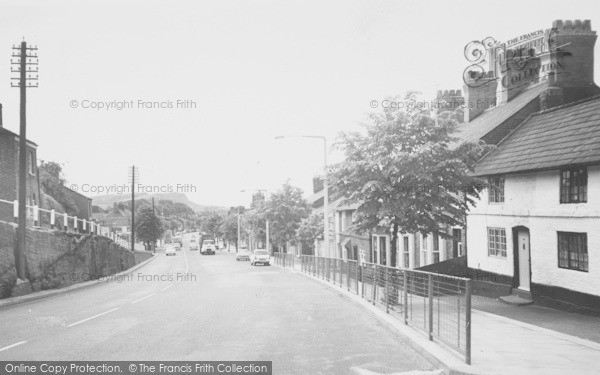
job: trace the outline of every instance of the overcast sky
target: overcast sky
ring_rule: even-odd
[[[187,195],[197,203],[229,206],[249,203],[250,197],[239,190],[260,188],[275,190],[288,180],[310,193],[313,176],[322,171],[323,153],[320,140],[300,139],[273,140],[278,135],[324,135],[332,144],[340,131],[356,130],[370,108],[370,101],[416,89],[432,96],[437,89],[462,89],[462,72],[467,65],[462,51],[468,42],[490,36],[503,41],[537,30],[550,28],[554,19],[592,19],[592,29],[599,29],[600,7],[597,0],[532,2],[516,1],[266,1],[22,1],[2,1],[0,8],[0,102],[4,104],[4,127],[19,132],[18,90],[9,88],[11,46],[25,39],[40,48],[40,87],[28,92],[28,138],[38,144],[38,159],[62,162],[68,182],[79,187],[122,185],[127,182],[127,166],[140,166],[141,184],[152,186],[194,185],[198,191]],[[196,108],[138,109],[139,100],[153,102],[195,101]],[[114,101],[134,101],[133,109],[87,110],[81,106]],[[340,156],[331,152],[330,159],[336,161]],[[596,48],[596,72],[599,60]]]

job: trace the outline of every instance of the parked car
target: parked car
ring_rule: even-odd
[[[249,261],[250,259],[250,252],[246,250],[240,250],[236,256],[236,261],[244,260],[245,261]]]
[[[181,244],[179,242],[175,242],[173,245],[175,250],[179,251],[180,249],[181,251]]]
[[[270,256],[268,251],[264,249],[255,249],[250,256],[250,264],[253,266],[260,263],[261,264],[265,265],[270,266]]]
[[[176,255],[176,254],[175,250],[173,246],[170,246],[166,248],[165,253],[166,256],[175,255]]]

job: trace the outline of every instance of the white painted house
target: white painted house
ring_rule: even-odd
[[[532,115],[504,140],[476,166],[476,175],[487,178],[489,184],[479,203],[467,217],[468,266],[507,277],[518,292],[530,298],[550,298],[574,304],[600,307],[600,98],[599,96],[545,110]],[[551,94],[561,96],[561,88]]]

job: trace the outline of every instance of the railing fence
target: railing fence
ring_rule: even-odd
[[[275,264],[283,267],[295,269],[299,271],[328,281],[335,285],[357,294],[379,308],[402,321],[407,325],[424,333],[432,341],[440,342],[464,357],[466,363],[471,364],[471,283],[469,279],[421,271],[396,268],[377,264],[332,258],[303,255],[297,260],[294,254],[274,253]]]
[[[126,249],[131,250],[131,245],[130,241],[120,238],[117,233],[113,232],[110,228],[99,225],[94,221],[82,219],[75,216],[70,216],[65,213],[57,213],[54,209],[50,210],[43,209],[36,205],[26,205],[27,210],[27,226],[33,227],[46,228],[86,234],[95,234],[101,236],[107,237]],[[12,206],[14,222],[18,223],[18,201],[9,201],[0,199],[0,205],[7,207]]]

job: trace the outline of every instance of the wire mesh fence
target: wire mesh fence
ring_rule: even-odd
[[[469,279],[421,271],[396,268],[371,263],[307,255],[303,255],[297,260],[293,254],[275,253],[275,264],[288,268],[293,268],[312,276],[326,280],[339,287],[356,294],[413,328],[427,335],[430,340],[439,342],[464,357],[466,363],[471,364],[471,283]]]

